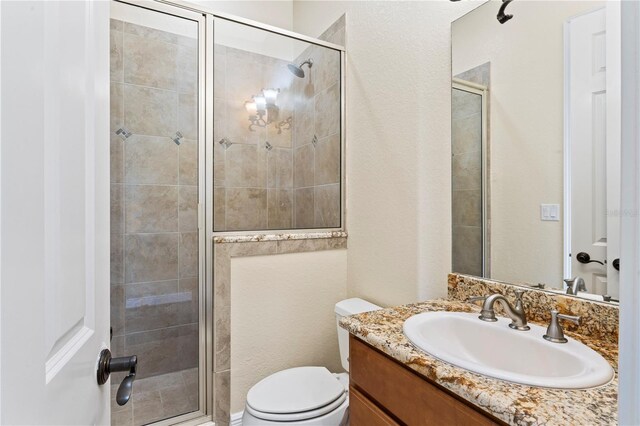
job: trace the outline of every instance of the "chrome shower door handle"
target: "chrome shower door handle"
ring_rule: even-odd
[[[103,349],[100,354],[97,372],[97,381],[100,386],[106,383],[111,373],[129,370],[129,374],[124,378],[119,387],[116,396],[116,402],[121,406],[125,405],[130,400],[133,389],[133,383],[136,377],[137,363],[137,355],[113,358],[109,349]]]

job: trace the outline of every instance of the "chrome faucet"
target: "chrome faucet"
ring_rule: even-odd
[[[562,328],[559,322],[560,319],[565,320],[571,321],[578,325],[580,324],[581,320],[581,316],[573,316],[569,315],[561,314],[557,310],[553,309],[551,312],[551,320],[546,332],[543,336],[543,338],[549,341],[556,343],[567,343],[568,341],[565,336]]]
[[[576,295],[580,292],[586,292],[587,290],[585,282],[583,278],[579,277],[576,277],[568,279],[563,279],[567,286],[566,294]]]
[[[479,319],[490,322],[496,322],[497,320],[493,306],[494,306],[495,302],[500,302],[509,317],[512,321],[509,325],[509,327],[516,330],[525,331],[531,329],[527,324],[526,314],[522,300],[522,295],[524,294],[524,290],[515,290],[516,300],[514,307],[502,294],[497,293],[486,297],[472,297],[467,300],[472,301],[484,300]]]

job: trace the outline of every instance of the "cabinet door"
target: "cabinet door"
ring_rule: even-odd
[[[350,389],[350,399],[349,403],[350,409],[350,426],[392,426],[399,425],[394,420],[381,410],[358,391],[352,387]]]

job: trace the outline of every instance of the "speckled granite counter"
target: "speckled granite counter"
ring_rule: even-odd
[[[616,372],[614,380],[609,385],[585,390],[561,390],[540,388],[516,384],[480,375],[451,365],[415,348],[405,337],[402,330],[403,322],[413,315],[429,311],[479,312],[480,308],[472,304],[458,301],[435,300],[426,302],[385,309],[343,318],[340,325],[359,338],[410,368],[420,375],[436,383],[492,415],[510,424],[519,425],[600,425],[617,424],[617,344],[583,336],[567,331],[566,334],[586,344],[603,355],[611,364]]]

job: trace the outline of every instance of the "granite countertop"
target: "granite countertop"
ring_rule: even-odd
[[[420,303],[384,309],[343,318],[339,324],[354,335],[410,368],[420,375],[436,383],[493,416],[513,425],[594,425],[617,424],[617,392],[618,388],[617,367],[618,348],[615,344],[585,337],[567,330],[565,334],[582,342],[598,352],[611,364],[616,373],[613,382],[600,387],[583,390],[567,390],[540,388],[512,383],[480,375],[444,362],[414,347],[402,332],[403,321],[416,314],[431,311],[479,312],[479,307],[465,302],[445,300],[434,300]]]

